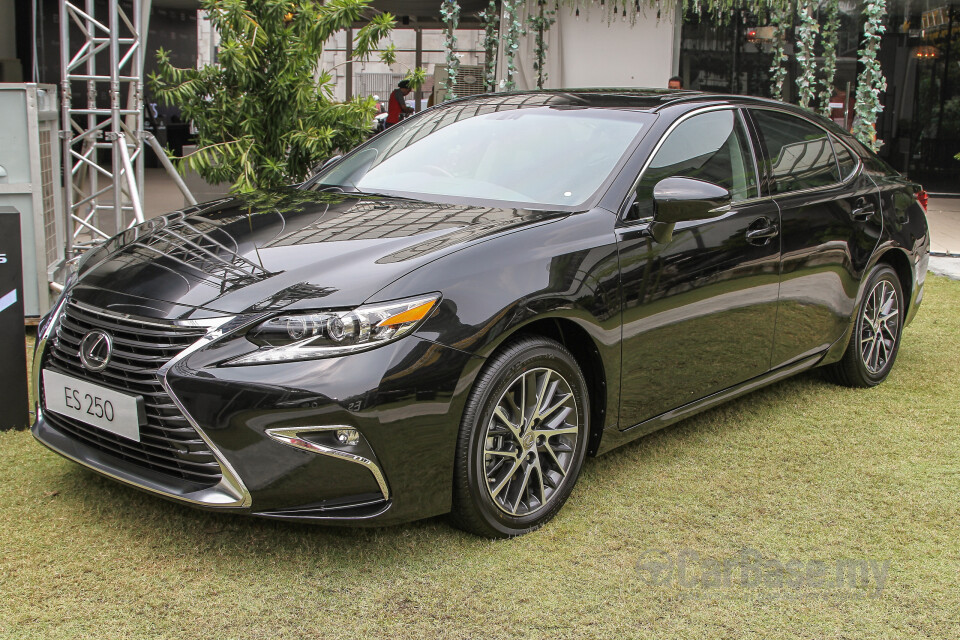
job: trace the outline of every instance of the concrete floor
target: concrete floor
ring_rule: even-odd
[[[144,217],[148,219],[183,208],[185,202],[184,197],[172,179],[167,174],[164,169],[154,169],[146,168],[144,172]]]
[[[933,253],[960,257],[960,198],[930,198],[927,213],[928,221],[931,233],[931,249]]]
[[[173,180],[163,168],[146,168],[144,172],[144,215],[147,219],[168,213],[184,207],[188,204]],[[229,185],[224,185],[219,187],[206,184],[198,175],[189,171],[183,178],[188,187],[199,202],[217,199],[227,192]]]

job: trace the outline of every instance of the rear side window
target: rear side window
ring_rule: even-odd
[[[848,179],[857,167],[857,163],[853,155],[843,144],[838,141],[835,137],[831,136],[831,139],[839,168],[841,181]]]
[[[767,157],[767,173],[773,178],[772,193],[780,194],[831,185],[840,182],[840,175],[836,159],[827,133],[818,127],[798,117],[786,113],[764,110],[754,110],[753,114],[762,135]]]
[[[626,220],[641,219],[653,215],[652,189],[662,179],[675,176],[695,178],[719,185],[729,190],[734,201],[741,200],[757,196],[756,176],[750,147],[740,119],[735,111],[727,109],[708,112],[692,116],[678,125],[664,141],[644,173],[637,188],[636,202],[627,215]]]

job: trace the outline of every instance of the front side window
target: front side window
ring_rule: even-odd
[[[695,115],[683,121],[669,134],[644,172],[637,189],[635,203],[626,216],[627,220],[647,218],[653,215],[653,189],[660,180],[670,177],[689,177],[713,183],[730,190],[733,201],[737,201],[757,196],[756,174],[748,140],[738,115],[733,109],[723,109]]]
[[[481,199],[553,208],[576,209],[592,198],[624,158],[652,116],[634,111],[546,105],[526,106],[476,101],[442,107],[388,129],[320,176],[311,188],[339,187],[344,190],[419,197],[440,196]]]
[[[767,155],[766,170],[772,179],[772,194],[781,194],[826,186],[840,182],[840,177],[836,159],[827,132],[795,115],[769,110],[754,110],[753,114],[759,128]]]

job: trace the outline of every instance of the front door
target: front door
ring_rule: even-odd
[[[626,428],[769,371],[778,298],[779,212],[772,200],[759,198],[757,171],[742,117],[737,109],[726,108],[695,113],[679,123],[660,145],[638,183],[633,202],[617,232],[623,302],[621,428]],[[677,224],[671,238],[651,238],[652,192],[657,181],[670,176],[694,177],[728,188],[734,200],[729,208],[714,218]]]

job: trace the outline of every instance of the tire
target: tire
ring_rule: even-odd
[[[881,263],[872,269],[866,282],[863,298],[857,310],[854,329],[843,358],[827,368],[828,373],[835,382],[846,386],[864,388],[876,386],[885,380],[893,366],[899,349],[904,317],[904,301],[901,284],[895,270]]]
[[[585,457],[589,432],[589,400],[583,375],[571,353],[559,343],[543,337],[525,336],[510,342],[492,356],[481,372],[468,399],[461,422],[456,451],[452,521],[456,527],[483,537],[496,538],[514,537],[538,529],[559,511],[574,487]]]

